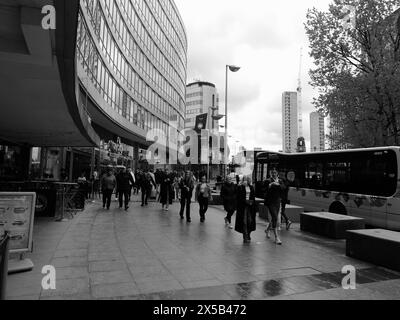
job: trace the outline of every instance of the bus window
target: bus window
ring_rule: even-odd
[[[351,171],[351,192],[353,193],[387,197],[392,196],[396,193],[397,185],[397,163],[396,156],[393,152],[385,151],[387,152],[363,153],[353,157]]]
[[[323,188],[323,167],[322,163],[321,163],[312,162],[308,163],[306,167],[305,178],[305,184],[307,188],[315,189],[319,189],[319,190]]]
[[[345,192],[349,192],[350,180],[350,170],[351,164],[347,162],[328,162],[326,166],[326,174],[325,185],[329,191],[334,191]]]

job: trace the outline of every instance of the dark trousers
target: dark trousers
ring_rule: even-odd
[[[286,224],[289,222],[289,219],[286,214],[285,209],[286,211],[287,200],[282,200],[281,205],[281,215],[283,219],[284,217]]]
[[[147,205],[148,203],[148,199],[150,198],[151,194],[151,190],[150,188],[142,187],[141,186],[142,200],[142,205]]]
[[[202,197],[204,196],[199,195],[198,200],[200,208],[199,213],[201,218],[205,218],[205,215],[208,209],[209,201],[210,200],[206,197]]]
[[[234,216],[235,210],[231,210],[233,211],[227,211],[227,215],[226,218],[229,223],[231,223],[232,218],[233,214]]]
[[[181,203],[180,216],[183,217],[185,208],[186,206],[186,216],[187,220],[190,220],[190,213],[191,197],[190,195],[184,196],[182,194],[181,199]]]
[[[113,190],[104,190],[102,191],[103,195],[103,207],[106,207],[106,205],[108,210],[110,207],[112,194],[113,192]]]
[[[120,190],[118,191],[119,207],[122,208],[124,201],[125,207],[126,208],[127,208],[130,200],[130,194],[129,190]]]
[[[271,222],[270,227],[274,229],[278,228],[277,227],[278,218],[280,207],[280,200],[279,202],[271,203],[267,205],[269,212],[271,215]]]

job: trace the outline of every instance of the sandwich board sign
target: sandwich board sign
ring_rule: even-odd
[[[26,192],[0,192],[0,236],[4,235],[6,231],[9,232],[10,240],[9,248],[11,255],[12,253],[21,254],[32,251],[33,233],[33,227],[36,199],[36,193]],[[15,272],[29,270],[33,269],[33,263],[28,259],[21,259],[17,260],[9,260],[9,272]]]

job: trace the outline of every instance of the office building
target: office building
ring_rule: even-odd
[[[295,153],[297,149],[297,143],[299,136],[299,124],[298,117],[299,119],[298,110],[298,99],[297,92],[284,92],[282,95],[282,118],[283,140],[283,151],[287,153]]]
[[[312,112],[310,115],[310,139],[311,143],[310,148],[311,152],[318,152],[325,151],[325,120],[323,116],[318,112]]]
[[[219,97],[215,85],[211,83],[207,82],[197,81],[187,85],[186,94],[186,107],[185,128],[190,129],[195,128],[196,117],[201,114],[208,114],[207,119],[207,129],[212,130],[213,128],[219,131],[218,120],[213,120],[213,115],[215,116],[219,115]]]
[[[53,0],[56,16],[56,28],[47,30],[42,27],[42,11],[43,1],[30,2],[18,0],[12,2],[0,0],[0,98],[2,102],[0,112],[0,139],[4,156],[0,163],[7,161],[9,169],[5,174],[9,179],[26,178],[59,180],[61,169],[67,170],[69,180],[74,181],[84,171],[88,178],[93,170],[102,170],[105,166],[121,164],[137,168],[141,150],[145,150],[153,142],[146,137],[151,129],[162,129],[167,135],[172,121],[176,130],[184,129],[187,52],[187,38],[183,22],[173,0],[148,1],[72,0]]]

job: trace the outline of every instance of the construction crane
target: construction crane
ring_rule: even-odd
[[[297,90],[298,98],[298,135],[299,137],[303,137],[303,128],[302,109],[302,67],[303,53],[303,49],[301,46],[300,51],[300,60],[299,67],[298,86]]]

